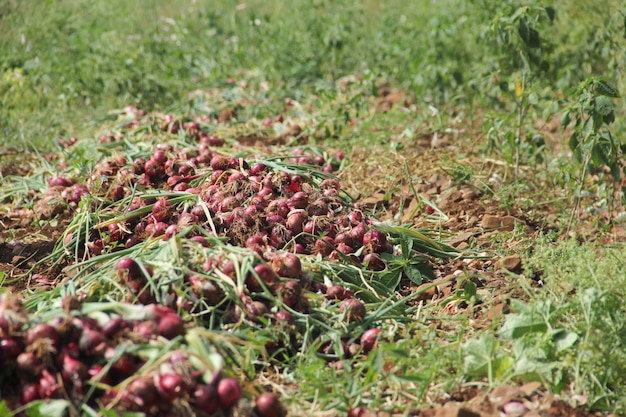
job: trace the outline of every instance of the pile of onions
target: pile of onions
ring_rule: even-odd
[[[182,318],[170,308],[155,304],[144,306],[141,320],[102,313],[96,316],[83,315],[75,308],[81,305],[74,299],[64,299],[65,314],[48,322],[36,322],[34,317],[28,317],[14,297],[3,294],[0,301],[0,385],[3,399],[12,410],[40,399],[67,399],[77,406],[84,402],[93,406],[110,407],[119,412],[132,411],[157,416],[165,416],[179,408],[191,409],[199,415],[206,415],[235,406],[243,394],[237,379],[222,377],[221,372],[216,372],[208,383],[202,377],[205,370],[196,369],[185,350],[168,351],[158,367],[142,368],[146,361],[134,348],[148,343],[153,346],[164,345],[170,340],[185,334],[185,324]],[[185,345],[177,344],[182,350]]]

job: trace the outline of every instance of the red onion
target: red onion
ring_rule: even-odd
[[[275,318],[278,323],[283,324],[291,325],[295,324],[295,320],[293,316],[290,312],[283,310],[278,310],[274,315]]]
[[[375,252],[379,253],[383,251],[387,243],[387,239],[385,234],[381,231],[374,229],[368,231],[364,234],[362,242],[363,246],[367,246],[371,248]]]
[[[74,382],[78,380],[82,381],[87,378],[88,374],[86,366],[79,360],[74,358],[69,354],[64,354],[62,357],[62,367],[61,372],[63,379],[66,383]]]
[[[19,388],[20,392],[20,402],[24,405],[28,404],[41,398],[39,391],[39,385],[36,383],[31,383],[27,382],[22,384]]]
[[[39,378],[39,386],[38,388],[40,397],[45,399],[56,398],[60,391],[60,387],[56,377],[47,369],[43,369],[41,374]]]
[[[199,409],[209,414],[214,413],[217,409],[219,404],[218,399],[216,388],[212,385],[202,384],[198,384],[195,388],[194,392],[192,397],[194,405]]]
[[[0,360],[2,359],[11,361],[18,357],[23,351],[23,347],[19,340],[12,338],[4,338],[0,340]]]
[[[217,387],[217,391],[218,399],[219,403],[222,408],[226,409],[234,405],[240,399],[242,395],[242,391],[240,386],[238,382],[231,378],[225,378],[220,380]]]
[[[101,331],[97,331],[89,328],[84,328],[81,335],[78,343],[80,351],[87,355],[100,354],[103,352],[106,347],[106,342],[104,337]]]
[[[152,215],[154,219],[158,222],[167,222],[170,218],[174,210],[173,205],[164,197],[160,197],[154,204],[152,211]]]
[[[184,326],[184,322],[181,317],[177,314],[167,314],[160,319],[158,325],[158,331],[160,335],[168,339],[172,339],[180,335],[184,334],[185,330]]]
[[[265,164],[261,163],[255,163],[251,168],[251,173],[255,175],[257,175],[261,173],[266,171],[267,167]]]
[[[360,340],[364,353],[368,353],[375,347],[378,337],[381,332],[381,330],[377,328],[372,328],[365,331],[361,337]]]
[[[51,343],[52,347],[58,348],[59,342],[59,336],[57,331],[52,325],[45,323],[39,323],[27,331],[25,341],[28,346],[35,344],[33,343],[38,343],[42,339],[48,339]]]
[[[37,357],[34,352],[22,352],[16,357],[17,368],[21,371],[35,375],[38,374],[42,367],[42,363]]]
[[[118,272],[118,277],[125,281],[129,279],[137,279],[141,278],[141,270],[138,263],[134,259],[127,257],[123,257],[125,258],[120,259],[116,265],[116,269]]]
[[[367,269],[375,271],[380,271],[385,269],[386,265],[378,253],[369,253],[363,256],[363,263]]]
[[[141,408],[147,410],[157,403],[158,399],[158,392],[151,377],[142,376],[135,379],[128,385],[127,392],[130,400]]]
[[[297,278],[301,275],[302,271],[302,267],[300,259],[294,254],[286,252],[276,254],[270,261],[270,266],[275,273],[282,277],[291,278]]]
[[[279,290],[279,293],[282,298],[283,303],[287,306],[291,308],[295,308],[300,303],[301,299],[301,293],[302,289],[300,283],[294,280],[295,281],[288,281],[283,283]]]
[[[302,233],[303,229],[303,225],[307,218],[307,213],[303,210],[293,210],[287,215],[286,227],[295,235]]]
[[[165,169],[163,163],[160,162],[153,159],[151,159],[146,162],[144,169],[144,174],[152,180],[157,180],[162,178],[165,174]]]
[[[283,200],[272,200],[268,205],[267,210],[268,214],[274,214],[278,215],[283,218],[286,218],[290,210],[287,202]]]
[[[158,334],[158,329],[157,324],[151,321],[144,321],[137,323],[134,327],[133,332],[147,339],[151,339]]]
[[[290,209],[305,209],[308,205],[308,196],[305,192],[299,191],[292,195],[287,201],[287,205],[288,205]]]
[[[331,300],[334,299],[338,300],[342,300],[346,298],[345,293],[345,289],[342,287],[338,285],[333,285],[326,288],[326,298]]]
[[[255,411],[259,417],[280,417],[284,415],[285,411],[283,410],[278,396],[272,393],[264,393],[257,398],[255,404],[256,404]]]
[[[366,313],[365,307],[363,303],[359,300],[353,298],[349,298],[344,300],[340,303],[340,313],[345,314],[346,320],[349,322],[357,321],[361,321],[364,317]]]
[[[149,223],[146,227],[146,234],[151,237],[156,237],[164,235],[166,230],[167,230],[168,224],[164,222],[157,222],[155,223]]]
[[[244,310],[248,317],[252,320],[256,321],[260,317],[262,317],[269,313],[269,309],[266,305],[259,301],[252,301],[248,302],[244,302]]]
[[[156,376],[156,381],[155,385],[158,392],[164,396],[167,401],[171,401],[178,397],[181,397],[187,390],[183,377],[181,375],[173,373],[169,373],[165,374]]]

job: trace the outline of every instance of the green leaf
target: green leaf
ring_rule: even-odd
[[[594,105],[594,111],[597,115],[604,116],[611,114],[614,110],[613,103],[611,99],[605,96],[600,96],[595,98]]]
[[[560,123],[562,128],[564,129],[570,124],[571,120],[571,116],[569,111],[565,111],[561,117]]]
[[[493,357],[498,346],[498,342],[493,335],[487,334],[477,339],[471,339],[465,342],[462,346],[462,353],[464,357],[463,362],[463,367],[464,371],[467,375],[482,376],[487,375]]]
[[[548,17],[552,23],[555,20],[556,16],[556,12],[554,8],[552,7],[545,7],[546,15],[547,13]]]
[[[574,345],[578,341],[578,336],[576,333],[567,331],[563,329],[557,329],[553,335],[553,340],[555,344],[557,351],[562,351],[567,349]]]
[[[0,401],[0,416],[5,417],[10,417],[14,416],[14,413],[12,413],[5,401]]]
[[[404,274],[414,283],[418,285],[422,284],[424,280],[422,275],[420,271],[416,268],[415,268],[411,265],[407,265],[407,266],[403,268]]]
[[[620,97],[619,92],[616,87],[606,81],[602,80],[596,80],[595,85],[596,93],[605,96],[617,98]]]
[[[403,268],[396,268],[389,270],[386,274],[378,275],[377,277],[378,282],[384,286],[387,290],[391,291],[395,290],[401,281],[402,273]]]
[[[526,18],[519,19],[518,33],[523,42],[529,47],[533,48],[537,48],[541,46],[539,32],[535,29],[530,26],[529,25]]]
[[[60,399],[58,400],[37,401],[30,404],[26,414],[30,417],[64,417],[67,415],[66,412],[69,407],[69,401]]]
[[[500,336],[507,339],[516,339],[530,333],[543,332],[547,331],[548,327],[547,324],[541,315],[536,312],[532,313],[510,314],[506,316],[505,322],[499,332]]]

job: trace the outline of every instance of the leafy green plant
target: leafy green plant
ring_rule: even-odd
[[[607,181],[611,181],[612,186],[607,191],[607,198],[609,202],[609,220],[612,216],[614,197],[620,186],[621,175],[626,172],[622,158],[624,146],[609,127],[615,121],[616,115],[614,100],[620,96],[618,90],[611,83],[604,79],[595,77],[590,77],[578,86],[568,91],[569,102],[561,118],[561,125],[566,130],[573,122],[573,130],[569,138],[569,146],[581,168],[576,200],[571,219],[578,209],[585,179],[588,174],[595,174],[605,167],[608,171]],[[621,189],[623,197],[626,189]]]

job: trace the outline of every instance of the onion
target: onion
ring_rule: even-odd
[[[261,163],[255,163],[251,168],[251,173],[255,175],[257,175],[267,170],[267,166],[265,164]]]
[[[383,251],[387,243],[387,239],[385,234],[381,231],[375,229],[367,231],[364,235],[362,242],[364,246],[370,247],[373,251],[379,253]]]
[[[22,384],[19,388],[20,392],[20,402],[24,405],[28,404],[41,398],[39,391],[39,385],[36,383],[31,383],[27,382]]]
[[[264,393],[258,397],[255,403],[256,404],[255,411],[259,417],[282,417],[285,413],[280,403],[278,396],[272,393]]]
[[[303,229],[303,225],[307,218],[307,213],[303,210],[293,210],[288,214],[286,223],[286,227],[295,235],[302,233]]]
[[[275,273],[282,277],[291,278],[297,278],[301,275],[302,271],[302,267],[300,259],[294,254],[286,252],[276,254],[270,261],[270,266]]]
[[[102,327],[102,334],[107,338],[112,338],[119,332],[126,328],[130,327],[130,325],[127,321],[120,317],[113,317],[106,323]]]
[[[365,307],[363,303],[359,300],[353,298],[349,298],[344,300],[340,303],[340,313],[345,315],[346,320],[349,322],[357,321],[361,321],[364,317],[366,313]]]
[[[349,235],[353,242],[362,242],[364,236],[366,232],[366,228],[364,222],[360,222],[351,229],[350,228]]]
[[[305,192],[299,191],[292,195],[287,201],[287,205],[288,205],[290,209],[305,209],[308,205],[308,196]]]
[[[151,237],[155,237],[164,235],[166,230],[168,226],[168,224],[164,222],[157,222],[155,223],[149,223],[146,227],[146,234]]]
[[[301,299],[301,293],[302,289],[300,283],[294,280],[295,281],[288,281],[283,284],[279,291],[280,296],[281,295],[283,303],[287,306],[291,308],[295,308],[299,303]]]
[[[219,403],[222,408],[228,408],[234,405],[240,399],[242,395],[242,391],[240,386],[238,382],[231,378],[225,378],[220,380],[217,387],[217,394]]]
[[[325,216],[329,214],[329,209],[327,204],[324,200],[320,199],[316,199],[312,203],[308,205],[307,210],[310,216]]]
[[[254,273],[247,274],[246,283],[247,286],[250,291],[258,292],[263,290],[263,287],[260,285],[259,280],[263,282],[266,286],[271,286],[274,284],[276,276],[273,270],[264,264],[259,264],[254,267]]]
[[[369,253],[363,256],[363,262],[367,269],[375,271],[379,271],[384,270],[386,266],[380,255],[377,253]]]
[[[285,310],[278,310],[274,315],[275,318],[278,323],[281,324],[291,325],[295,324],[295,320],[292,314],[289,312]]]
[[[134,327],[133,333],[137,334],[148,340],[154,338],[158,333],[158,328],[157,324],[151,321],[145,321],[137,323]]]
[[[63,187],[63,188],[72,186],[74,183],[73,181],[63,177],[59,176],[55,176],[48,180],[48,185],[51,187]]]
[[[117,262],[116,267],[118,277],[124,281],[126,281],[129,279],[138,279],[142,278],[141,274],[141,270],[138,263],[133,259],[128,257],[124,257]]]
[[[21,343],[17,339],[13,338],[4,338],[0,340],[0,360],[2,359],[11,361],[17,358],[23,351],[23,347]]]
[[[268,307],[263,303],[259,301],[251,301],[249,302],[244,302],[244,310],[250,319],[256,321],[260,317],[262,317],[269,313]]]
[[[320,239],[316,240],[314,244],[314,248],[313,252],[321,254],[323,257],[327,257],[333,252],[334,248],[334,239],[329,236],[325,236]]]
[[[283,200],[272,200],[268,205],[267,210],[268,214],[274,214],[278,215],[283,218],[286,218],[290,210],[287,202]]]
[[[152,215],[154,219],[158,222],[167,222],[170,218],[173,212],[174,208],[172,204],[164,197],[160,197],[154,204],[152,211]]]
[[[202,384],[198,384],[195,388],[192,396],[194,405],[199,409],[209,414],[213,413],[217,410],[218,406],[218,400],[216,388],[212,385]]]
[[[103,353],[103,352],[106,347],[106,342],[104,337],[101,331],[97,331],[86,327],[83,330],[78,343],[80,351],[88,355],[99,354]]]
[[[184,322],[180,316],[176,314],[167,314],[160,319],[158,325],[158,331],[160,335],[168,339],[172,339],[180,335],[184,334],[185,330],[184,326]]]
[[[326,288],[326,292],[325,294],[327,299],[332,300],[334,299],[339,300],[343,300],[346,298],[345,293],[345,289],[342,287],[338,285],[333,285]]]
[[[378,337],[381,332],[381,330],[377,328],[372,328],[365,331],[361,337],[360,340],[364,353],[368,353],[375,347]]]
[[[66,353],[62,355],[62,362],[61,373],[64,381],[67,383],[78,381],[81,381],[87,378],[88,374],[86,366],[80,360],[73,358],[70,354]]]
[[[56,349],[59,344],[59,336],[57,331],[52,325],[45,323],[39,323],[27,331],[25,341],[28,346],[35,344],[33,343],[38,343],[42,339],[47,339],[51,342],[51,346]]]
[[[43,369],[40,377],[39,378],[39,386],[38,388],[40,397],[46,399],[55,398],[59,393],[60,387],[56,377],[47,369]]]
[[[157,180],[162,178],[165,174],[165,169],[163,163],[153,159],[150,159],[145,163],[144,172],[152,181]]]
[[[155,379],[156,381],[155,385],[158,392],[164,396],[167,401],[171,401],[178,397],[182,396],[187,390],[183,377],[181,375],[174,373],[166,373],[168,374],[158,375]]]
[[[42,363],[37,357],[34,352],[22,352],[17,356],[16,360],[17,366],[20,371],[23,371],[34,375],[38,374],[42,367]]]
[[[127,392],[130,400],[141,408],[147,411],[150,408],[157,403],[158,397],[157,390],[151,377],[142,376],[133,380],[127,387]]]

